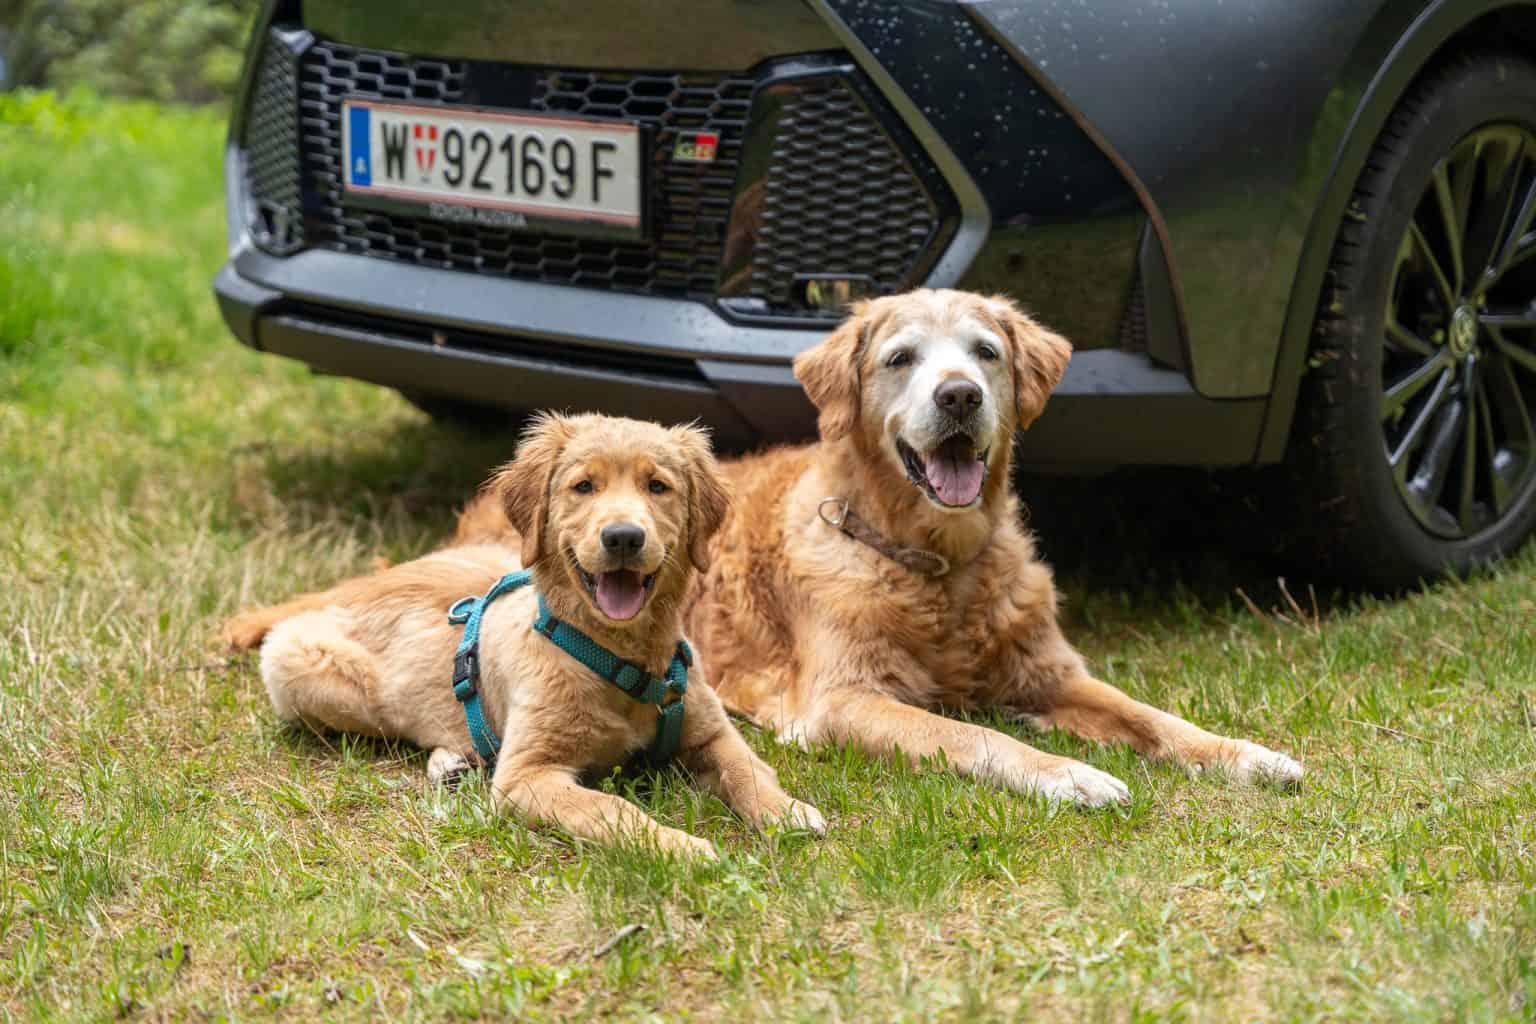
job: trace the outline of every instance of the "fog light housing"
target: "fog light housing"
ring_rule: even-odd
[[[843,313],[853,303],[871,296],[874,291],[874,283],[870,277],[859,275],[818,274],[814,275],[797,275],[794,281],[795,294],[802,305],[817,312],[830,313]]]

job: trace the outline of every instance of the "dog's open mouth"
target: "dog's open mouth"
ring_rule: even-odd
[[[969,506],[978,500],[987,476],[987,457],[990,449],[978,451],[972,438],[968,434],[953,434],[926,455],[921,455],[900,439],[896,439],[896,446],[910,480],[921,488],[932,500],[946,507],[959,508]]]
[[[622,569],[591,573],[577,566],[579,575],[594,603],[602,614],[615,621],[624,621],[634,618],[643,608],[654,585],[656,574],[644,575],[636,571]]]

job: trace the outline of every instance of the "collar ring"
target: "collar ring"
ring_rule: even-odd
[[[836,528],[841,528],[846,521],[850,502],[845,498],[830,496],[819,501],[817,508],[817,515],[826,523]],[[827,509],[829,505],[835,507],[835,514],[829,516]]]

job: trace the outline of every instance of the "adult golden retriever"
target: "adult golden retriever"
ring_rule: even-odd
[[[486,499],[517,529],[497,543],[464,544],[230,621],[225,634],[237,648],[261,644],[261,672],[275,710],[287,720],[375,736],[404,739],[430,750],[429,773],[436,780],[479,760],[451,681],[461,628],[448,622],[447,611],[460,597],[483,594],[503,575],[527,565],[534,583],[488,605],[481,628],[479,688],[490,724],[503,743],[490,784],[497,807],[558,824],[577,837],[645,839],[668,851],[709,856],[714,850],[705,840],[657,823],[630,802],[580,785],[582,773],[606,771],[651,743],[658,730],[658,707],[632,698],[534,629],[538,592],[552,614],[619,657],[661,679],[680,648],[684,595],[709,558],[707,543],[728,510],[727,494],[706,436],[698,430],[589,415],[544,417],[532,426],[512,460],[487,484]],[[687,683],[679,759],[703,784],[755,826],[783,822],[821,832],[822,815],[782,791],[773,771],[748,748],[695,664]]]
[[[709,563],[688,611],[687,626],[727,707],[797,743],[844,740],[871,751],[917,759],[941,754],[951,768],[1023,792],[1094,806],[1127,800],[1125,784],[1090,765],[1041,752],[1001,732],[933,713],[1000,708],[1039,728],[1056,727],[1099,742],[1125,742],[1141,753],[1198,769],[1219,768],[1240,781],[1299,782],[1304,770],[1294,759],[1251,742],[1217,736],[1096,680],[1059,629],[1053,574],[1039,561],[1008,487],[1012,437],[1038,417],[1070,360],[1071,346],[1002,298],[926,289],[862,304],[836,332],[795,360],[795,372],[819,412],[820,443],[773,450],[723,465],[736,493],[733,510],[711,541]],[[507,524],[493,501],[468,506],[459,525],[458,540],[500,536]]]

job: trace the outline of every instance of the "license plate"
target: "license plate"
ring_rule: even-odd
[[[479,109],[447,109],[352,100],[343,104],[344,189],[349,198],[411,204],[433,218],[515,228],[591,226],[636,235],[642,227],[643,164],[641,131],[634,123],[496,112]]]

